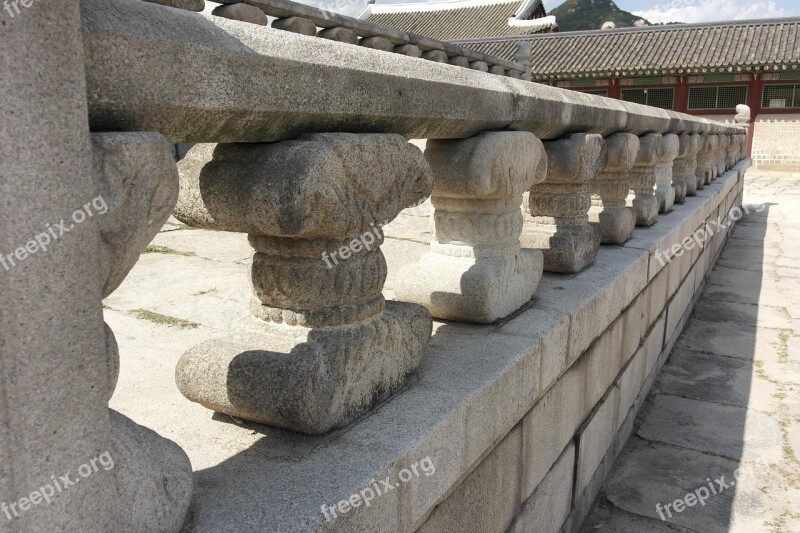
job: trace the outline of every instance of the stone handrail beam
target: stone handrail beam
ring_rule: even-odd
[[[467,61],[466,68],[470,68],[471,62],[483,62],[490,66],[502,66],[506,73],[515,72],[517,77],[523,73],[526,67],[521,64],[488,55],[453,44],[432,39],[424,36],[387,27],[288,0],[220,0],[219,3],[231,5],[244,4],[256,7],[269,16],[276,17],[279,21],[291,18],[300,18],[310,21],[314,26],[326,29],[341,28],[351,31],[357,36],[366,39],[378,37],[396,46],[415,45],[421,52],[434,51],[441,51],[449,58],[463,58]],[[284,26],[280,23],[272,27]]]
[[[88,0],[81,2],[90,125],[94,131],[159,131],[172,142],[268,142],[294,138],[303,133],[341,131],[364,133],[398,133],[410,138],[465,138],[487,130],[512,129],[531,132],[542,140],[556,139],[574,132],[606,134],[617,133],[743,133],[742,129],[691,116],[517,80],[418,59],[272,29],[236,21],[146,3],[121,0]]]

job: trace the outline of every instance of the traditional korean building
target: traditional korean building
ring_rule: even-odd
[[[472,38],[507,37],[524,36],[542,32],[557,31],[555,17],[548,16],[541,0],[457,0],[421,3],[389,4],[390,3],[368,4],[357,17],[367,21],[440,40],[450,40]]]
[[[520,38],[530,42],[532,50],[532,79],[536,82],[721,120],[733,120],[737,104],[748,104],[752,112],[751,154],[758,167],[800,170],[800,18],[786,18],[703,24],[672,25],[509,37],[458,39],[458,43],[480,51],[507,58],[513,58]]]

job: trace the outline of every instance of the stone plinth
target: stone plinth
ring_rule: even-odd
[[[661,134],[649,134],[640,138],[640,149],[638,153],[637,160],[629,175],[630,194],[628,198],[628,204],[633,208],[636,215],[636,225],[640,227],[649,227],[655,223],[659,210],[659,202],[655,194],[656,179],[659,172],[659,166],[663,169],[661,161],[664,151],[664,141]]]
[[[588,211],[591,206],[591,184],[599,172],[607,166],[607,153],[606,144],[602,136],[595,134],[575,134],[567,138],[544,143],[548,161],[547,179],[531,188],[525,205],[530,216],[526,218],[521,237],[522,247],[542,249],[544,256],[544,269],[551,272],[572,273],[581,271],[593,262],[600,244],[600,229],[589,223]]]
[[[662,155],[655,169],[656,177],[656,189],[655,193],[659,203],[659,213],[666,213],[671,212],[675,202],[676,190],[673,186],[673,168],[674,160],[678,153],[679,149],[679,139],[677,135],[671,134],[666,134],[662,136],[663,140],[663,150]]]
[[[639,149],[639,138],[633,134],[619,133],[606,138],[606,142],[608,157],[606,167],[600,172],[592,183],[591,188],[592,196],[591,200],[592,204],[588,214],[590,222],[600,227],[601,243],[606,244],[621,244],[628,240],[633,234],[636,223],[636,216],[632,208],[625,205],[629,190],[628,173],[635,163]]]
[[[697,134],[684,134],[679,136],[679,144],[678,153],[673,164],[673,185],[675,189],[675,203],[680,204],[684,203],[686,196],[695,196],[697,191],[697,179],[696,175],[697,165],[697,156],[700,146],[700,136]]]
[[[420,361],[431,334],[431,317],[423,307],[406,303],[385,303],[381,292],[388,272],[380,246],[384,237],[380,228],[406,207],[426,197],[431,191],[431,172],[420,150],[396,134],[318,134],[291,141],[269,144],[196,145],[180,164],[182,190],[175,216],[188,224],[211,229],[248,233],[253,249],[252,280],[255,297],[251,305],[252,316],[219,338],[210,340],[186,352],[177,364],[176,381],[184,396],[216,411],[262,423],[317,435],[350,423],[396,391]]]
[[[704,134],[700,136],[700,145],[697,160],[697,167],[696,171],[697,181],[697,190],[702,190],[715,176],[715,158],[714,153],[716,150],[719,142],[716,135]]]
[[[427,143],[425,155],[432,168],[434,179],[432,201],[434,208],[432,249],[416,263],[402,270],[396,293],[397,299],[423,304],[436,318],[481,323],[491,323],[514,312],[532,298],[542,273],[543,257],[540,250],[521,249],[520,238],[523,223],[522,196],[533,184],[542,182],[546,177],[547,160],[542,143],[534,135],[524,132],[485,132],[466,140],[432,140]]]

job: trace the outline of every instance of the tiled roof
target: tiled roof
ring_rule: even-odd
[[[537,32],[554,30],[556,26],[554,17],[546,17],[530,19],[535,13],[546,14],[541,0],[462,0],[407,4],[369,4],[358,17],[370,22],[440,40],[446,40],[529,35]]]
[[[702,72],[745,72],[799,69],[800,59],[800,18],[787,18],[720,23],[675,25],[580,32],[569,32],[527,37],[532,49],[534,79],[551,79],[559,77],[683,74]],[[481,40],[458,40],[459,44],[472,49],[504,58],[514,58],[519,39],[485,39]]]

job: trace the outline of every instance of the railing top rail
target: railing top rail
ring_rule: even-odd
[[[423,51],[438,50],[445,52],[449,57],[462,56],[474,61],[483,61],[490,65],[498,65],[510,69],[525,71],[524,65],[498,57],[485,54],[454,44],[436,40],[420,35],[383,26],[363,20],[357,19],[289,0],[214,0],[219,3],[226,4],[244,3],[259,8],[267,15],[279,18],[298,17],[310,20],[317,26],[323,28],[341,27],[352,31],[360,37],[371,37],[375,36],[384,38],[396,45],[411,44],[417,46]]]
[[[338,131],[399,133],[409,138],[465,138],[483,131],[511,129],[529,131],[543,139],[553,139],[575,132],[608,134],[625,131],[639,135],[647,133],[743,133],[743,129],[696,117],[466,69],[220,18],[129,0],[83,0],[82,9],[88,101],[91,127],[96,131],[160,131],[173,142],[268,142],[297,137],[305,133]]]

